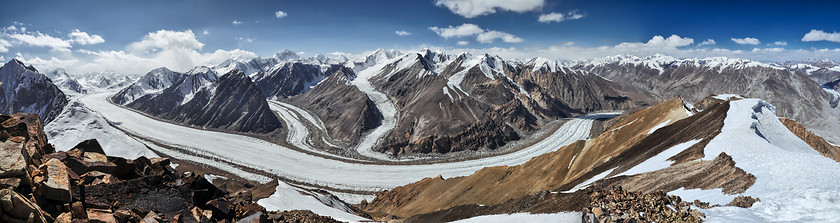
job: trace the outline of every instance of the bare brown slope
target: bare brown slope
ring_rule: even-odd
[[[808,130],[798,122],[792,119],[780,118],[780,121],[793,133],[821,154],[836,161],[840,162],[840,147],[832,145],[822,138],[814,134]]]
[[[594,168],[602,166],[620,154],[628,154],[626,151],[646,137],[650,129],[668,120],[672,122],[685,118],[687,115],[679,98],[673,98],[653,106],[629,115],[609,130],[589,142],[579,141],[554,152],[539,156],[522,165],[510,167],[504,166],[483,168],[471,176],[448,179],[436,178],[428,178],[421,181],[378,194],[377,198],[362,208],[376,216],[384,216],[391,215],[403,218],[418,214],[445,209],[464,204],[477,204],[494,205],[511,199],[529,195],[542,191],[555,189],[573,182],[580,177],[592,172]],[[638,149],[640,155],[650,156],[657,155],[643,149]],[[653,134],[663,138],[666,134],[658,131]],[[610,166],[617,166],[617,163],[609,162]],[[672,145],[694,139],[690,138]]]
[[[366,131],[374,128],[380,125],[382,119],[382,115],[371,100],[362,92],[354,86],[349,84],[349,81],[355,78],[355,74],[351,69],[343,68],[330,75],[320,84],[302,94],[289,98],[287,102],[305,109],[314,113],[322,120],[329,134],[332,138],[345,143],[352,143],[356,140]]]
[[[650,193],[661,191],[672,191],[680,188],[693,189],[701,189],[705,190],[717,188],[721,188],[724,193],[729,194],[742,193],[755,182],[756,177],[735,166],[735,162],[726,153],[721,153],[715,159],[710,161],[702,160],[697,160],[674,165],[660,170],[638,174],[631,176],[624,176],[598,181],[592,186],[607,188],[614,186],[620,186],[626,190],[635,192]]]

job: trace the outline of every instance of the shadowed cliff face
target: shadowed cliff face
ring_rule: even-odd
[[[353,71],[348,68],[342,68],[325,79],[320,84],[300,95],[290,98],[289,102],[307,110],[317,115],[323,122],[329,135],[334,139],[347,143],[355,142],[366,131],[374,128],[380,125],[382,118],[383,117],[369,97],[348,82],[356,77]]]
[[[253,133],[270,133],[281,127],[281,123],[269,108],[264,96],[241,71],[235,70],[217,78],[214,73],[195,73],[174,79],[171,84],[158,86],[164,88],[158,94],[146,94],[126,104],[126,106],[163,119],[184,124],[224,130]],[[131,90],[145,79],[145,77],[116,95],[112,99],[130,98]]]
[[[283,125],[269,108],[264,95],[254,85],[249,78],[238,71],[233,71],[219,78],[218,86],[214,89],[206,89],[198,92],[191,101],[162,116],[164,118],[195,125],[242,132],[263,133],[269,133],[279,128]],[[211,91],[215,91],[211,96]]]
[[[34,67],[25,65],[16,59],[12,59],[0,68],[0,112],[5,113],[16,113],[20,112],[37,114],[41,118],[44,123],[49,123],[59,115],[64,107],[69,102],[64,93],[48,78],[44,75],[38,72]]]

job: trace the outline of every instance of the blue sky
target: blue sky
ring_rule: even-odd
[[[0,34],[0,57],[5,60],[19,58],[30,63],[52,67],[62,66],[72,71],[83,72],[105,69],[141,73],[150,66],[175,66],[177,70],[217,61],[224,57],[270,56],[281,49],[290,49],[311,57],[315,53],[343,53],[353,58],[377,48],[391,48],[405,51],[426,48],[438,48],[451,51],[483,52],[522,59],[539,56],[555,59],[585,59],[616,54],[632,54],[643,56],[659,53],[682,57],[726,56],[766,61],[779,61],[809,58],[840,60],[840,2],[834,1],[629,1],[473,0],[359,1],[146,1],[83,1],[0,1],[0,26],[5,27]],[[129,65],[138,62],[150,63],[146,66]],[[405,31],[408,35],[397,35],[397,31]]]

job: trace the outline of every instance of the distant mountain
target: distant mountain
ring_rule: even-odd
[[[429,50],[398,55],[396,51],[387,51],[379,49],[359,61],[344,65],[354,70],[343,70],[344,80],[332,76],[309,92],[290,98],[290,102],[317,113],[324,108],[353,108],[344,102],[356,103],[364,108],[371,107],[370,96],[366,99],[351,89],[364,87],[347,77],[365,76],[376,90],[386,94],[398,111],[395,128],[374,149],[388,154],[443,153],[467,150],[495,149],[521,137],[518,132],[529,132],[539,129],[543,124],[557,119],[599,110],[628,109],[651,102],[652,97],[633,87],[610,82],[595,75],[561,68],[557,62],[541,60],[526,64],[508,61],[496,56],[461,54],[455,55]],[[331,133],[354,133],[369,128],[335,123],[372,123],[373,113],[362,114],[353,109],[350,115],[319,115]],[[336,139],[351,143],[357,142],[352,137],[332,135]],[[374,111],[383,109],[372,107],[361,111]],[[318,107],[313,104],[330,107]]]
[[[824,84],[834,80],[840,78],[840,64],[833,61],[827,60],[806,60],[802,61],[791,61],[778,64],[781,66],[786,67],[790,70],[801,72],[805,74],[810,78],[820,84]]]
[[[574,69],[589,71],[614,82],[627,84],[650,91],[661,99],[677,96],[681,96],[690,101],[700,100],[707,95],[718,93],[728,93],[739,94],[749,97],[762,98],[775,105],[780,116],[794,118],[819,135],[835,142],[840,142],[840,132],[837,127],[840,123],[840,109],[832,108],[830,95],[821,89],[821,85],[803,72],[790,71],[787,67],[742,59],[719,57],[696,59],[680,59],[659,55],[648,57],[625,56],[621,55],[596,59],[575,65]]]
[[[62,89],[80,94],[86,94],[88,90],[84,87],[76,80],[66,73],[65,69],[57,69],[47,72],[45,75],[52,80],[53,83],[61,89]]]
[[[159,68],[152,71],[111,97],[112,102],[132,108],[160,118],[189,125],[193,125],[233,131],[260,133],[270,133],[281,126],[279,121],[268,108],[265,97],[241,71],[233,70],[219,78],[213,69],[206,67],[198,67],[184,74],[175,72],[165,68]]]
[[[46,76],[40,73],[32,66],[27,66],[22,62],[16,59],[12,59],[0,68],[0,113],[10,114],[15,113],[31,113],[38,114],[44,124],[48,123],[57,117],[68,102],[66,95]]]
[[[345,56],[331,57],[327,57],[321,54],[317,54],[313,57],[305,58],[301,57],[291,50],[283,50],[276,53],[271,57],[265,58],[258,57],[252,59],[239,61],[229,60],[210,68],[219,73],[226,73],[236,69],[244,72],[246,76],[250,77],[263,94],[270,98],[283,98],[300,94],[308,90],[331,74],[337,71],[349,60]]]

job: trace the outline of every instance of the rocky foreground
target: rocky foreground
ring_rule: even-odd
[[[38,115],[32,114],[0,115],[0,222],[223,222],[336,222],[332,218],[319,216],[309,211],[268,212],[255,201],[271,194],[276,184],[252,186],[236,191],[228,191],[215,186],[203,176],[187,172],[176,173],[168,158],[150,158],[142,157],[132,160],[107,155],[95,139],[84,141],[68,151],[56,151],[48,142]]]

